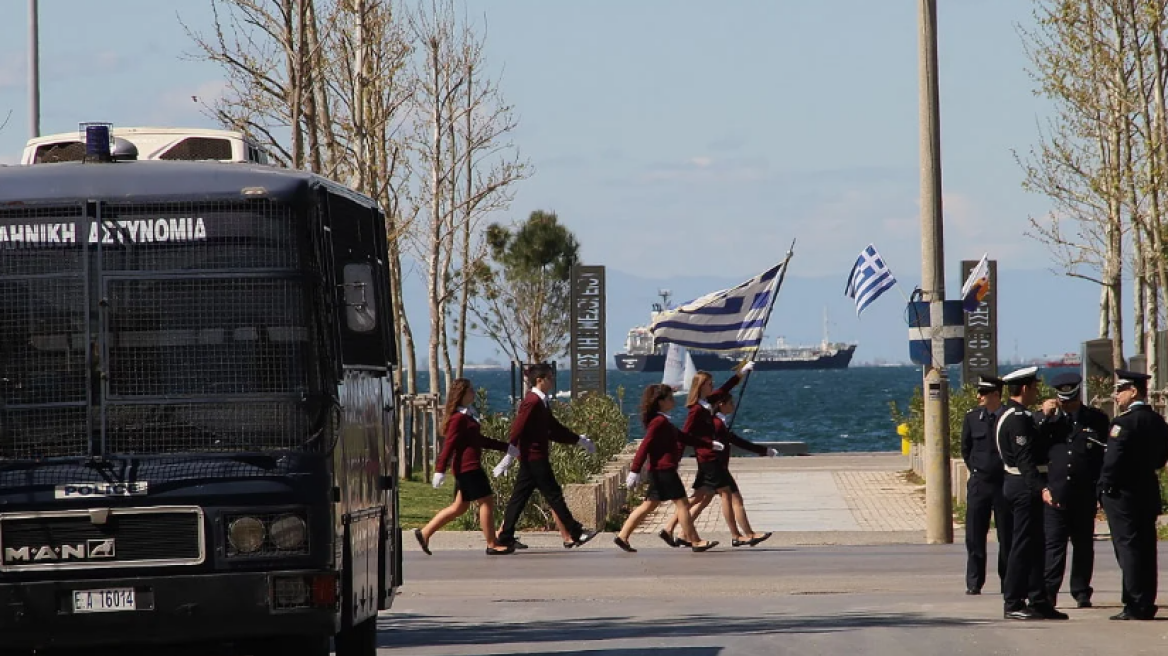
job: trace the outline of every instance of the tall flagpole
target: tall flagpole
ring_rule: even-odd
[[[765,333],[766,326],[769,324],[769,319],[787,270],[789,262],[793,255],[793,251],[796,240],[793,240],[783,263],[777,279],[775,283],[773,292],[770,296],[762,329],[762,333]],[[735,412],[731,417],[727,430],[732,429],[735,420],[739,413],[740,405],[745,393],[750,378],[749,373],[745,380],[743,380]],[[756,356],[762,345],[762,335],[760,332],[760,339],[759,344],[755,346],[750,359],[753,360]]]
[[[29,98],[30,128],[31,138],[40,137],[40,93],[39,70],[39,38],[38,15],[38,0],[29,0]]]

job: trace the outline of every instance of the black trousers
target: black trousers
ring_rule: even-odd
[[[515,485],[505,510],[503,523],[497,539],[502,545],[514,541],[515,529],[521,515],[534,491],[538,489],[555,514],[571,534],[574,539],[579,537],[584,528],[573,517],[564,500],[562,489],[555,477],[549,461],[545,460],[521,461]]]
[[[1002,475],[989,476],[975,472],[971,474],[967,487],[967,500],[965,542],[967,554],[966,589],[980,591],[985,583],[987,559],[987,539],[992,515],[996,531],[998,546],[997,568],[1000,584],[1004,584],[1013,529],[1013,519],[1012,510],[1004,494]]]
[[[1076,601],[1090,600],[1094,589],[1090,586],[1094,563],[1094,530],[1097,505],[1094,486],[1088,489],[1072,491],[1062,503],[1062,508],[1055,508],[1044,504],[1045,560],[1045,584],[1048,597],[1053,603],[1062,585],[1066,568],[1068,539],[1073,550],[1070,577],[1070,593]]]
[[[1145,507],[1127,493],[1121,493],[1117,497],[1103,496],[1102,502],[1109,524],[1117,560],[1122,572],[1122,589],[1121,596],[1125,609],[1139,613],[1149,613],[1153,611],[1157,592],[1157,555],[1156,514]]]
[[[1046,594],[1044,580],[1044,547],[1043,502],[1040,494],[1030,490],[1022,476],[1006,473],[1003,489],[1012,509],[1013,519],[1013,532],[1003,592],[1006,611],[1018,610],[1024,607],[1028,599],[1031,605],[1044,605],[1049,603]]]

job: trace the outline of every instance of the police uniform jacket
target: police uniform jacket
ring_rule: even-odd
[[[1156,471],[1168,463],[1168,426],[1162,416],[1145,403],[1133,403],[1129,409],[1112,420],[1098,487],[1102,493],[1127,501],[1135,508],[1142,508],[1159,515],[1163,510],[1160,500],[1160,489]]]
[[[1060,410],[1049,416],[1040,413],[1038,423],[1040,431],[1049,442],[1048,459],[1048,487],[1056,503],[1063,504],[1073,495],[1082,494],[1093,500],[1102,465],[1109,424],[1109,420],[1106,414],[1094,408],[1082,404],[1071,414]]]
[[[995,429],[998,416],[1006,409],[1002,406],[994,413],[983,407],[978,407],[967,412],[964,417],[961,435],[961,445],[962,457],[971,474],[976,474],[993,479],[999,480],[1005,475],[1000,454],[994,440]]]
[[[1040,495],[1047,482],[1047,467],[1048,449],[1046,441],[1038,429],[1032,413],[1024,406],[1011,399],[1004,404],[1002,414],[997,423],[996,440],[1006,473],[1022,476],[1031,493]]]

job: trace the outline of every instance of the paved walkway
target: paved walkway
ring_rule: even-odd
[[[925,512],[922,488],[907,482],[903,474],[907,467],[906,459],[898,453],[824,455],[778,458],[733,458],[731,467],[744,499],[749,522],[756,531],[803,533],[848,532],[912,532],[925,530]],[[720,499],[716,498],[699,517],[695,525],[701,534],[729,533],[722,515]],[[664,504],[638,529],[638,533],[656,533],[674,512],[672,503]],[[680,473],[688,488],[696,472],[696,462],[690,458],[683,461]]]

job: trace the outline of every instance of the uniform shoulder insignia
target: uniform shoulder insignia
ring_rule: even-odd
[[[1119,425],[1113,425],[1110,431],[1109,435],[1112,437],[1118,437],[1122,431],[1122,427]]]
[[[1021,446],[1025,446],[1028,441],[1028,437],[1024,435],[1019,435],[1015,437],[1016,443]]]
[[[1029,417],[1032,416],[1032,412],[1028,410],[1024,410],[1020,412],[1025,416]]]

